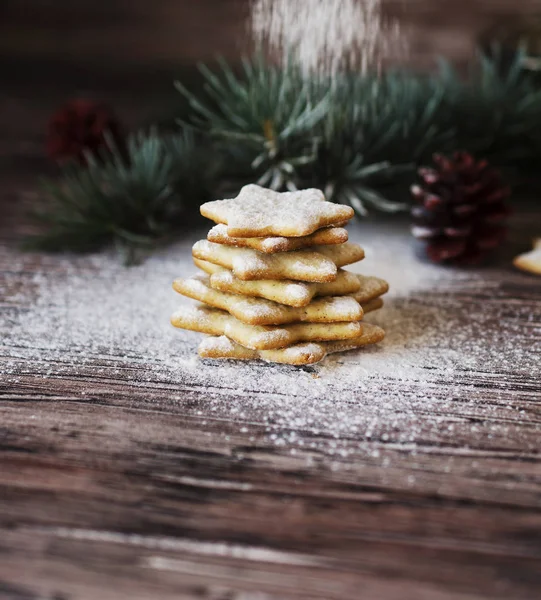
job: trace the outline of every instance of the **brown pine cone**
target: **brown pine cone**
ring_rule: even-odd
[[[418,169],[422,183],[412,186],[411,190],[415,204],[412,208],[412,234],[417,238],[426,242],[427,255],[433,262],[460,264],[472,264],[480,262],[485,256],[502,243],[506,236],[505,221],[510,212],[504,202],[510,196],[510,189],[502,180],[499,172],[493,168],[485,160],[477,161],[467,152],[457,152],[451,159],[439,154],[434,156],[435,167]]]

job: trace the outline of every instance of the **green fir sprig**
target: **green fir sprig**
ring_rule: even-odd
[[[201,66],[204,82],[203,93],[195,93],[185,88],[180,81],[175,86],[188,101],[192,109],[189,122],[208,134],[221,153],[225,155],[228,168],[225,178],[232,183],[254,182],[277,190],[286,189],[292,190],[298,187],[300,169],[315,162],[319,140],[314,130],[331,108],[331,94],[314,94],[311,82],[303,78],[299,70],[291,64],[284,69],[268,64],[259,54],[253,61],[243,60],[241,73],[237,74],[224,60],[219,61],[220,72],[216,73],[205,65]]]
[[[254,182],[279,190],[317,186],[325,191],[329,200],[351,204],[360,215],[366,215],[368,206],[385,212],[406,209],[409,187],[416,167],[429,160],[434,152],[449,152],[464,149],[490,159],[495,166],[512,168],[520,174],[541,167],[541,91],[523,74],[523,56],[519,52],[513,62],[503,68],[497,51],[492,58],[482,56],[468,77],[464,78],[443,61],[437,74],[429,76],[406,71],[393,71],[377,75],[350,73],[331,81],[306,79],[292,64],[283,69],[268,64],[259,55],[251,61],[244,61],[242,70],[238,73],[222,59],[215,69],[201,66],[204,83],[202,92],[189,91],[179,82],[177,87],[192,109],[187,121],[209,136],[216,148],[226,156],[227,171],[221,175],[235,193],[243,184]]]
[[[122,151],[109,140],[109,150],[101,156],[87,154],[87,166],[67,165],[60,181],[43,181],[43,189],[48,199],[42,208],[33,214],[44,230],[27,241],[27,247],[53,251],[89,251],[114,243],[125,255],[127,262],[133,262],[140,251],[151,247],[174,232],[182,224],[187,208],[210,198],[212,176],[201,158],[202,150],[197,147],[193,132],[188,131],[160,136],[156,131],[132,135],[127,141],[126,150]]]
[[[406,190],[417,162],[432,148],[445,146],[450,133],[431,126],[442,103],[443,91],[429,80],[416,79],[397,73],[389,73],[380,77],[368,76],[362,78],[351,76],[345,77],[333,84],[333,99],[330,110],[320,124],[321,129],[318,159],[314,167],[315,186],[323,188],[328,199],[349,204],[361,215],[366,215],[368,206],[387,212],[394,212],[406,208],[404,202],[390,199],[401,195],[396,193],[398,187]]]
[[[538,174],[541,166],[541,87],[524,69],[526,54],[520,50],[511,61],[496,46],[489,57],[480,53],[478,62],[472,68],[466,81],[446,62],[442,61],[438,79],[445,90],[445,99],[442,112],[435,124],[440,127],[446,126],[453,129],[452,150],[464,148],[473,153],[489,159],[493,165],[511,172],[515,180],[525,175]]]

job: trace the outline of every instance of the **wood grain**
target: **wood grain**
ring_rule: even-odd
[[[408,408],[395,413],[395,428],[379,420],[369,437],[356,430],[332,440],[325,429],[296,423],[273,422],[265,403],[269,394],[253,388],[242,414],[230,410],[239,403],[235,382],[218,389],[168,382],[149,369],[143,379],[138,358],[88,352],[85,364],[71,362],[69,347],[55,365],[30,357],[7,339],[12,323],[29,309],[18,292],[33,288],[35,275],[52,277],[65,270],[65,262],[54,256],[20,254],[15,247],[27,228],[26,207],[36,201],[35,178],[44,168],[36,133],[51,97],[34,108],[31,100],[14,92],[0,99],[24,118],[15,122],[11,111],[2,112],[0,148],[0,319],[5,328],[0,339],[0,598],[9,600],[184,599],[240,600],[361,598],[365,600],[535,600],[541,585],[541,382],[535,369],[526,374],[521,364],[477,363],[454,382],[424,384],[390,378],[380,384],[390,396],[404,398]],[[538,279],[505,269],[488,269],[479,284],[460,283],[449,293],[460,310],[454,322],[464,325],[482,310],[487,315],[482,332],[488,343],[497,338],[502,313],[516,331],[513,343],[527,352],[540,351],[541,286]],[[521,241],[538,227],[540,213],[517,211],[514,234]],[[360,390],[336,408],[368,406],[371,400]],[[446,301],[436,290],[414,305],[430,307]],[[405,303],[394,306],[408,319],[413,308]],[[280,446],[271,441],[277,431],[285,442]],[[18,153],[9,152],[15,138],[20,144]],[[282,397],[284,406],[302,398]]]

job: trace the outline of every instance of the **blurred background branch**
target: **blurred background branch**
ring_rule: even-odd
[[[0,7],[0,67],[4,76],[0,99],[0,167],[3,172],[28,171],[29,162],[35,172],[54,173],[44,159],[45,130],[51,114],[70,97],[93,97],[114,107],[128,131],[174,121],[188,107],[187,96],[173,93],[173,80],[181,81],[185,88],[196,89],[202,80],[194,66],[199,62],[210,63],[220,54],[234,72],[241,56],[253,54],[248,23],[250,0],[106,0],[2,0]],[[443,57],[454,69],[458,91],[480,47],[489,55],[496,42],[503,50],[504,61],[495,61],[493,65],[516,65],[515,49],[524,46],[524,69],[537,70],[541,46],[541,0],[383,0],[383,18],[398,21],[408,49],[407,57],[388,57],[385,67],[398,60],[417,71],[436,71],[437,59]],[[426,102],[413,77],[414,90],[391,77],[376,114],[369,113],[366,120],[343,130],[357,132],[354,141],[335,136],[341,122],[348,122],[348,114],[334,114],[317,135],[319,153],[315,154],[315,134],[308,133],[302,144],[284,145],[276,155],[263,156],[261,164],[250,154],[248,164],[266,167],[260,175],[287,187],[307,184],[307,164],[317,158],[328,168],[338,156],[338,170],[317,183],[342,202],[363,196],[367,204],[384,204],[365,183],[366,176],[394,180],[410,162],[425,159],[435,149],[420,133],[415,140],[420,148],[412,157],[412,144],[396,144],[413,136],[396,136],[382,156],[367,156],[366,127],[372,128],[377,135],[388,130],[381,107],[401,107],[403,103],[391,101],[409,89],[405,121],[391,110],[392,123],[404,123],[404,132],[432,131],[424,125],[438,121],[438,135],[454,128],[441,123],[441,104],[437,93],[428,96],[434,101]],[[508,138],[538,129],[529,125],[537,121],[537,89],[524,95],[519,69],[502,78],[489,63],[483,72],[490,77],[472,75],[483,93],[475,93],[476,124],[493,118],[497,120],[483,129],[494,135],[497,145],[474,132],[459,138],[465,148],[483,153],[524,146],[509,145]],[[450,114],[456,116],[457,107],[471,115],[472,99],[460,94]],[[362,89],[347,106],[369,108]],[[272,125],[269,131],[276,133],[274,112],[261,120]],[[528,159],[539,156],[538,145],[529,145]],[[345,141],[351,150],[348,165],[343,164]],[[267,131],[256,122],[256,134]],[[435,150],[447,150],[444,139]],[[498,165],[508,162],[506,153]],[[492,109],[499,98],[498,111]],[[477,139],[486,144],[472,144]],[[487,87],[486,80],[496,85]],[[516,127],[519,112],[520,128]]]

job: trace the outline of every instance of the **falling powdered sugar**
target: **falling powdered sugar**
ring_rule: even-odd
[[[254,0],[250,26],[255,42],[269,49],[272,54],[278,56],[284,66],[292,59],[305,74],[331,76],[348,69],[364,72],[379,70],[384,59],[404,52],[406,45],[396,22],[387,22],[382,15],[382,0]]]

